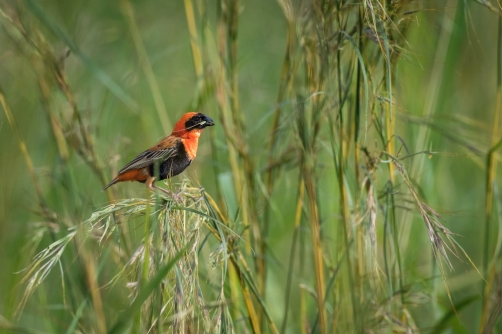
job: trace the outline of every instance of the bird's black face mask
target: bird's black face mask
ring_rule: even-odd
[[[214,126],[215,124],[213,120],[207,116],[201,113],[198,113],[185,122],[185,129],[189,131],[196,128],[197,129],[203,129],[206,127],[210,126]]]

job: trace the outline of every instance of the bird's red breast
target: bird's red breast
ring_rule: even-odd
[[[118,182],[127,181],[136,181],[149,183],[150,188],[154,178],[161,180],[177,175],[189,166],[191,162],[195,157],[197,152],[199,137],[205,127],[214,125],[214,121],[201,113],[190,112],[183,115],[176,124],[171,134],[149,149],[140,154],[121,169],[118,174],[103,190]]]
[[[198,145],[198,140],[203,130],[195,127],[187,129],[186,124],[189,120],[198,113],[190,112],[183,115],[181,119],[176,123],[174,128],[170,136],[166,138],[173,137],[180,138],[183,142],[188,156],[192,161],[196,156]]]

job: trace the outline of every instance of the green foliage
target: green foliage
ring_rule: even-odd
[[[502,65],[502,21],[499,9],[489,2],[348,1],[204,1],[164,2],[42,1],[0,1],[0,147],[0,262],[5,270],[0,281],[0,332],[133,333],[278,333],[499,332],[502,294],[500,252],[502,248],[499,154],[501,145]],[[206,113],[218,122],[201,136],[197,159],[184,175],[163,185],[178,195],[170,198],[148,192],[143,185],[122,183],[100,192],[123,163],[168,133],[181,114],[189,109]]]

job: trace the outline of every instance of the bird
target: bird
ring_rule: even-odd
[[[147,150],[141,153],[123,167],[112,181],[105,186],[102,191],[119,182],[130,181],[137,181],[145,184],[147,188],[153,191],[157,188],[169,195],[172,195],[168,190],[155,186],[153,181],[159,181],[173,177],[181,173],[189,166],[196,156],[199,138],[204,129],[209,126],[214,126],[215,122],[210,118],[202,113],[194,112],[188,112],[183,115],[175,125],[172,133]]]

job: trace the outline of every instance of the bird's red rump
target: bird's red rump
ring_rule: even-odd
[[[120,182],[121,181],[145,181],[147,180],[149,176],[144,170],[145,169],[139,169],[135,170],[131,170],[117,176]]]

